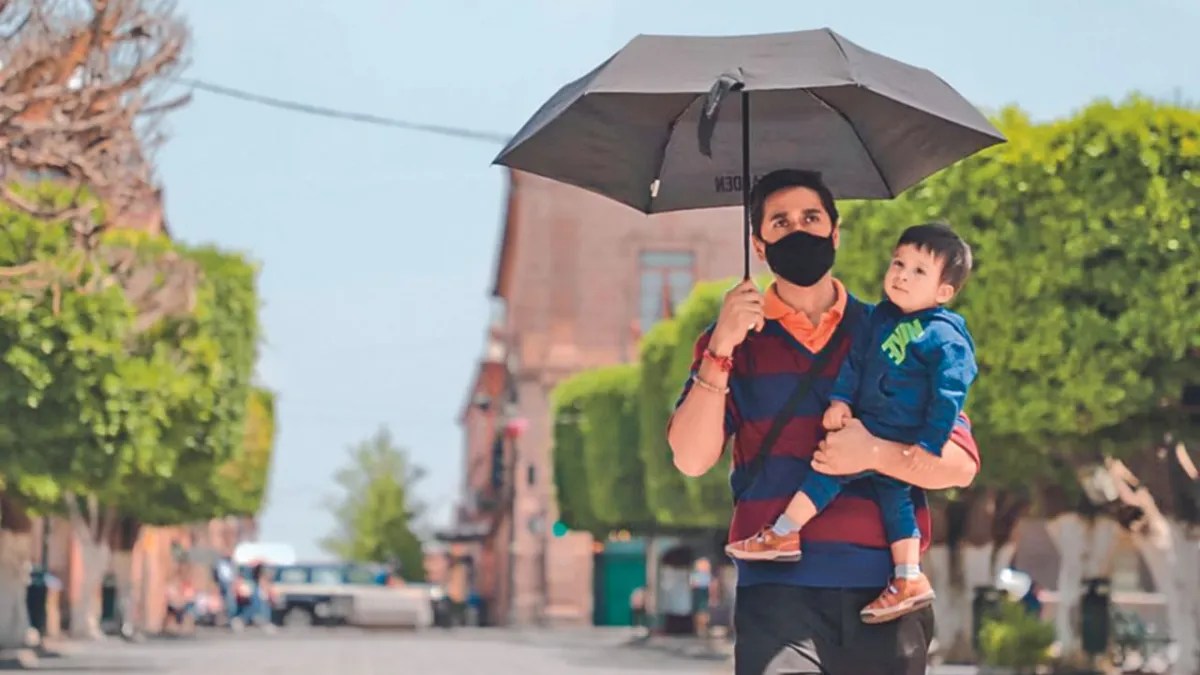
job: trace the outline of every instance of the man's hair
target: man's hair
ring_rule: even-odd
[[[910,245],[933,254],[943,265],[940,282],[951,285],[956,291],[962,288],[970,274],[973,262],[971,248],[947,223],[935,222],[911,227],[904,231],[897,242],[896,248],[906,245]]]
[[[766,198],[781,190],[797,187],[810,189],[817,194],[833,225],[837,224],[839,217],[833,194],[824,182],[820,173],[811,171],[794,169],[781,169],[766,174],[754,186],[750,196],[750,212],[753,233],[761,239]]]

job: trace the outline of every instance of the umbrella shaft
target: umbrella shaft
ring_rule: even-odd
[[[750,109],[749,92],[744,89],[741,92],[742,170],[743,212],[744,226],[744,279],[750,279],[750,239],[752,231],[751,212],[750,157]]]

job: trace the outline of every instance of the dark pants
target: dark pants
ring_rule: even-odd
[[[934,627],[932,608],[927,608],[889,623],[870,625],[862,623],[858,612],[882,590],[805,588],[779,585],[759,585],[738,588],[735,613],[735,675],[924,675]]]

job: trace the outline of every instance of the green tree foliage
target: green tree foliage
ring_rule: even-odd
[[[238,453],[223,464],[216,473],[217,490],[225,490],[225,495],[219,500],[232,515],[254,515],[261,510],[265,498],[275,441],[275,394],[263,387],[254,387],[250,391],[247,405],[243,440]]]
[[[637,400],[640,374],[637,365],[618,365],[579,374],[560,385],[554,395],[555,437],[554,459],[557,492],[563,521],[574,528],[604,534],[611,530],[644,528],[650,519],[645,499],[644,472],[639,451]]]
[[[210,487],[216,468],[240,451],[245,427],[245,408],[258,340],[256,270],[240,257],[208,249],[178,251],[167,239],[128,232],[107,233],[93,252],[86,256],[63,224],[42,222],[14,210],[0,208],[0,266],[26,272],[0,287],[0,420],[0,473],[10,476],[10,488],[47,507],[65,493],[86,495],[146,522],[179,522],[202,517],[224,508],[213,500]],[[191,311],[155,315],[156,286],[168,283],[157,264],[163,260],[179,269],[194,264],[200,274]],[[132,300],[121,275],[131,269],[142,275],[141,307]]]
[[[954,307],[966,316],[977,342],[981,373],[968,406],[979,442],[986,449],[985,476],[1001,482],[1023,482],[1054,469],[1048,458],[1139,447],[1129,439],[1161,430],[1156,411],[1168,411],[1179,400],[1185,383],[1200,381],[1200,362],[1187,356],[1200,345],[1200,278],[1196,268],[1200,203],[1200,112],[1134,99],[1120,105],[1097,103],[1065,121],[1036,125],[1016,111],[1006,111],[998,122],[1011,141],[934,176],[893,202],[861,202],[848,211],[837,273],[867,299],[877,299],[889,248],[906,225],[944,219],[962,233],[976,250],[976,272]]]
[[[424,578],[424,560],[421,541],[413,531],[413,525],[421,516],[422,508],[414,495],[415,486],[425,473],[411,462],[406,451],[397,446],[387,428],[381,428],[374,436],[349,448],[349,462],[334,476],[342,494],[330,501],[329,508],[336,522],[335,531],[321,543],[331,553],[349,561],[391,564],[399,563],[404,579],[418,582]]]
[[[591,502],[588,471],[584,451],[584,435],[579,423],[580,415],[579,397],[575,392],[575,383],[571,378],[554,389],[553,404],[553,440],[552,461],[557,505],[559,510],[559,520],[574,530],[590,532],[599,535],[605,530],[595,515]]]
[[[684,380],[672,377],[671,364],[688,339],[682,339],[678,323],[670,319],[658,322],[643,336],[640,349],[641,381],[638,393],[640,452],[645,471],[644,481],[645,497],[649,511],[655,522],[665,528],[686,528],[693,522],[693,509],[687,486],[688,479],[675,468],[665,435],[670,416]]]
[[[176,452],[153,472],[137,471],[125,483],[117,503],[146,523],[169,524],[244,513],[260,499],[267,476],[245,475],[262,480],[259,485],[242,485],[247,491],[235,491],[226,482],[221,470],[247,453],[248,404],[253,394],[250,382],[257,356],[259,331],[256,268],[241,256],[207,247],[183,250],[184,255],[198,264],[201,274],[193,310],[185,315],[165,318],[139,337],[137,352],[150,353],[161,350],[171,354],[182,376],[190,385],[184,397],[172,399],[167,416],[165,445]]]
[[[0,444],[7,449],[0,457],[5,473],[16,479],[16,488],[46,498],[55,498],[57,487],[106,489],[119,484],[127,467],[154,467],[167,418],[167,399],[184,393],[166,353],[131,356],[135,309],[117,285],[105,283],[104,269],[90,263],[73,245],[66,227],[44,223],[10,209],[0,209],[0,266],[39,269],[26,283],[6,284],[0,291],[0,417]],[[54,477],[54,482],[31,482],[32,477]]]

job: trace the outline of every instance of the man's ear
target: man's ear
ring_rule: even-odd
[[[831,235],[833,242],[835,250],[840,246],[840,241],[841,223],[840,219],[833,224]]]
[[[755,253],[759,261],[765,262],[766,258],[765,249],[766,245],[759,235],[755,234],[751,234],[751,242]]]

